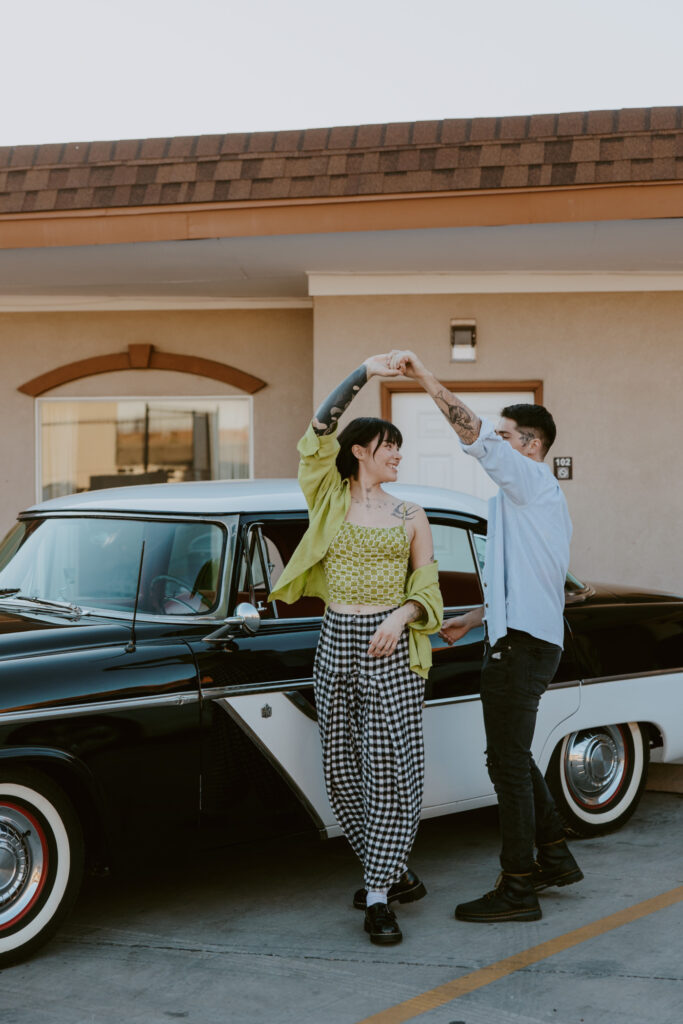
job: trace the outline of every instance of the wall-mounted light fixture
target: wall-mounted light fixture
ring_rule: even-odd
[[[450,325],[451,361],[476,361],[476,321],[472,319],[451,319]]]

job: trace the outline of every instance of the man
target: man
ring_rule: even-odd
[[[584,878],[565,841],[562,823],[547,785],[530,754],[539,700],[555,673],[562,653],[564,593],[572,528],[564,495],[544,459],[556,436],[553,418],[543,406],[522,404],[505,407],[497,430],[486,420],[482,420],[435,378],[412,351],[393,351],[389,363],[417,382],[430,394],[457,434],[464,452],[477,459],[500,489],[489,503],[488,536],[484,576],[484,606],[445,621],[440,635],[450,644],[460,640],[472,627],[485,623],[487,638],[481,678],[481,695],[486,736],[487,768],[498,798],[502,846],[500,858],[502,872],[494,890],[478,899],[456,906],[455,917],[465,921],[538,920],[542,915],[536,892],[551,885],[567,885]]]

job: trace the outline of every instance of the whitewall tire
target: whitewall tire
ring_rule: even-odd
[[[580,730],[565,737],[557,746],[550,760],[546,777],[561,814],[570,832],[584,836],[597,835],[620,828],[633,813],[639,801],[646,782],[649,759],[649,743],[642,727],[636,722],[613,725],[603,725]]]
[[[81,827],[73,807],[66,795],[45,775],[30,768],[6,770],[0,761],[0,968],[16,963],[30,955],[56,931],[76,899],[83,874],[84,847]]]

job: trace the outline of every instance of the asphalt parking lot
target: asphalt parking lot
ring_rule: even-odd
[[[253,845],[213,854],[202,863],[160,869],[136,881],[90,880],[61,934],[30,962],[0,972],[0,1021],[4,1024],[162,1024],[178,1019],[193,1024],[390,1024],[408,1020],[431,1024],[679,1024],[683,1018],[681,936],[683,929],[683,796],[660,770],[661,791],[647,791],[633,820],[618,833],[573,844],[586,876],[581,884],[541,894],[544,917],[540,922],[478,925],[453,921],[453,904],[489,889],[496,876],[497,828],[494,808],[423,822],[411,862],[428,884],[428,898],[398,910],[405,941],[394,947],[372,947],[362,929],[362,914],[349,905],[360,874],[343,839],[315,845],[295,839],[268,849]]]

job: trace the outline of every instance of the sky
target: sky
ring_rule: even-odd
[[[683,104],[683,3],[679,0],[357,0],[240,0],[0,0],[3,48],[0,66],[0,145],[159,137],[404,121]]]

